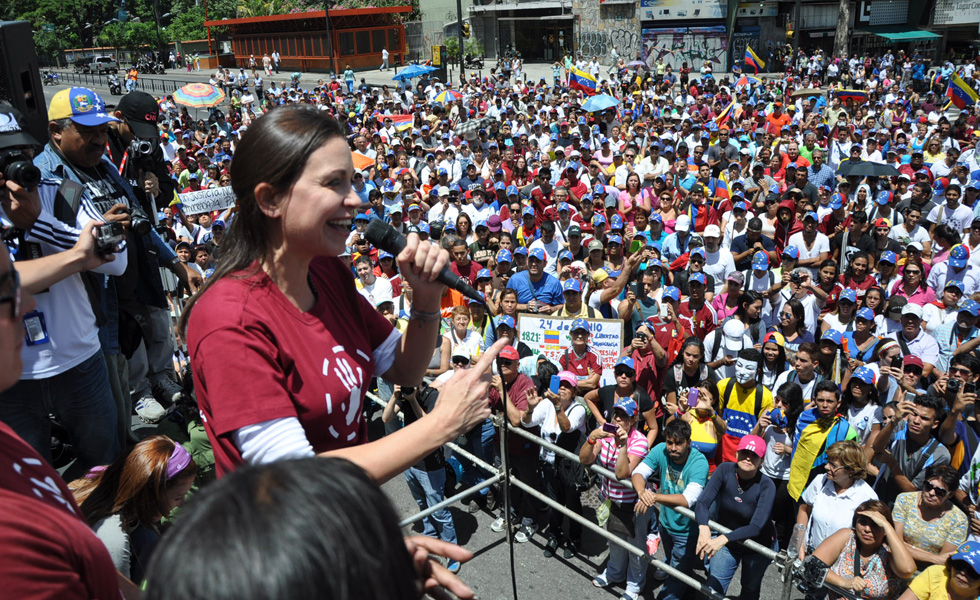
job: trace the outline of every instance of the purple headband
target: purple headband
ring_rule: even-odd
[[[190,463],[192,459],[190,455],[184,447],[180,444],[175,442],[175,447],[167,462],[167,480],[171,479],[184,470]],[[97,466],[90,469],[84,478],[93,478],[106,470],[107,466]]]
[[[192,459],[190,455],[184,447],[180,444],[175,442],[175,448],[168,461],[167,470],[167,479],[170,480],[185,469],[190,463]]]

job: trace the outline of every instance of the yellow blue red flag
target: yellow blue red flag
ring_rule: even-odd
[[[573,65],[570,70],[569,87],[572,89],[577,89],[582,91],[589,95],[595,94],[598,86],[598,82],[592,75],[577,68]]]
[[[752,50],[750,46],[746,46],[745,58],[744,59],[745,65],[753,67],[755,73],[757,74],[760,69],[764,69],[766,63]]]
[[[967,106],[975,104],[980,100],[980,95],[957,74],[953,74],[950,79],[950,82],[946,92],[946,95],[954,105],[963,110]]]

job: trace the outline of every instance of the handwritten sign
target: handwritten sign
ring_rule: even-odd
[[[178,194],[184,214],[191,215],[223,210],[235,205],[236,199],[233,189],[229,186]]]
[[[551,317],[546,315],[520,314],[519,319],[520,340],[526,344],[534,354],[543,354],[558,363],[566,350],[572,349],[569,331],[573,318],[563,317]],[[623,347],[623,320],[587,319],[591,333],[589,345],[599,356],[601,366],[605,369],[612,369]]]

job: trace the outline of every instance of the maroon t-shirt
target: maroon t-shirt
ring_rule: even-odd
[[[465,267],[461,267],[458,262],[451,262],[451,271],[462,278],[467,280],[470,286],[475,286],[477,274],[483,268],[480,264],[473,260],[469,260],[467,265]]]
[[[246,278],[227,277],[216,284],[196,303],[188,326],[188,342],[202,419],[213,448],[218,476],[228,473],[243,462],[232,435],[242,427],[280,418],[297,417],[316,453],[357,445],[366,441],[366,426],[362,412],[363,398],[372,377],[376,374],[375,352],[392,335],[393,327],[356,290],[351,272],[338,258],[319,258],[310,263],[310,273],[319,298],[310,313],[300,312],[260,268]]]
[[[519,374],[506,390],[508,399],[522,412],[526,411],[528,404],[526,398],[527,391],[535,389],[533,380],[525,375]],[[508,450],[511,455],[525,457],[536,456],[540,450],[538,446],[517,435],[508,435]],[[500,395],[492,386],[489,390],[489,398],[492,409],[496,412],[500,412],[506,415]],[[539,428],[535,428],[526,430],[535,434],[539,433]]]
[[[583,357],[579,358],[573,349],[569,348],[561,357],[559,362],[562,369],[573,372],[579,380],[586,378],[594,373],[601,373],[602,369],[600,365],[599,357],[591,347],[588,347]]]
[[[20,599],[111,600],[121,598],[116,570],[107,549],[81,516],[81,512],[64,482],[55,470],[5,424],[0,423],[0,587],[3,597]]]

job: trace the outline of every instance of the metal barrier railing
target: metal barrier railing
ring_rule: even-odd
[[[573,520],[610,542],[619,545],[627,551],[640,557],[695,590],[715,600],[728,600],[705,584],[655,558],[623,539],[611,534],[597,524],[572,511],[543,494],[532,486],[510,475],[509,480],[512,485]],[[445,446],[492,476],[488,479],[403,520],[399,525],[407,526],[451,505],[475,492],[504,480],[504,473],[499,469],[487,463],[451,441]],[[773,560],[778,570],[783,586],[781,600],[790,600],[794,584],[794,568],[798,560],[784,551],[775,551],[752,540],[743,540],[735,543]],[[508,434],[516,435],[543,447],[565,458],[580,463],[579,456],[526,431],[520,428],[507,427]],[[614,472],[596,464],[585,466],[598,475],[631,487],[633,483],[627,479],[619,479]],[[732,530],[710,519],[708,525],[711,530],[723,534],[728,534]],[[689,519],[695,520],[694,510],[682,507],[670,507]],[[388,403],[368,391],[367,397],[381,407]],[[491,418],[497,428],[501,427],[501,417],[495,416]],[[502,456],[505,455],[505,448],[501,448]]]
[[[148,77],[141,75],[136,84],[137,89],[150,93],[169,94],[189,83],[200,83],[200,81],[185,81]],[[108,74],[88,73],[78,73],[71,71],[62,71],[57,71],[59,80],[69,84],[90,87],[95,86],[108,88]],[[117,75],[121,87],[125,91],[125,72],[121,70]]]

